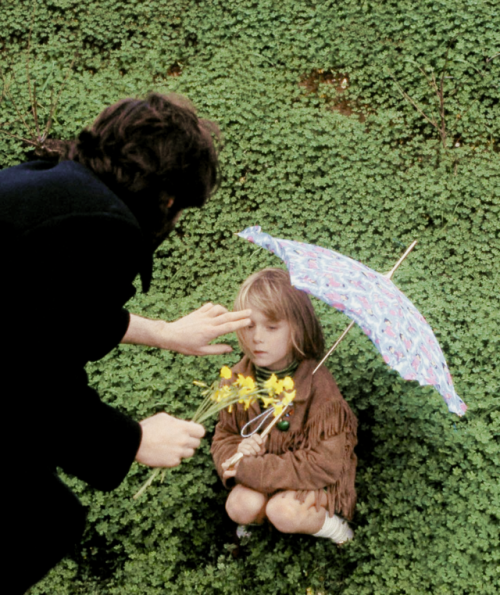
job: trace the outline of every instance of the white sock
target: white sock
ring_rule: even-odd
[[[354,535],[352,530],[344,519],[336,515],[330,517],[326,514],[324,523],[321,529],[312,536],[332,539],[333,543],[341,544],[352,539]]]

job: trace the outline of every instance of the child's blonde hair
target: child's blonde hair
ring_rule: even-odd
[[[292,286],[288,272],[277,268],[267,268],[253,274],[244,281],[237,295],[234,306],[235,311],[255,307],[271,320],[276,321],[286,320],[290,325],[293,354],[296,361],[300,361],[304,359],[319,359],[323,355],[324,347],[324,339],[322,329],[308,295]],[[251,351],[245,340],[245,329],[236,332],[241,349],[249,356]]]

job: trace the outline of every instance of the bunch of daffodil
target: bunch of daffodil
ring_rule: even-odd
[[[234,405],[242,404],[246,410],[259,399],[265,408],[272,405],[275,409],[274,415],[279,416],[282,411],[295,397],[294,384],[292,378],[288,377],[279,381],[274,374],[262,386],[258,386],[252,378],[238,374],[234,382],[221,387],[218,381],[209,386],[199,381],[194,381],[195,385],[206,388],[202,394],[206,397],[195,414],[193,421],[200,423],[224,409],[231,412]],[[225,366],[220,370],[220,377],[227,380],[233,375],[229,367]]]
[[[292,378],[288,377],[280,380],[273,374],[262,386],[258,386],[252,378],[238,374],[236,380],[230,384],[220,385],[220,379],[216,380],[211,386],[196,380],[194,384],[204,389],[201,394],[205,397],[192,419],[196,423],[201,423],[226,408],[230,413],[236,404],[242,404],[246,410],[259,399],[264,407],[274,406],[274,416],[278,417],[291,402],[295,396],[294,384]],[[166,469],[156,468],[151,473],[149,478],[133,498],[138,498],[160,474],[164,477]],[[223,365],[219,377],[226,380],[230,379],[233,374],[229,367]]]

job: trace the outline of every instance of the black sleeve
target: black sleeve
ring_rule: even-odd
[[[85,370],[67,370],[57,370],[46,378],[50,385],[49,399],[45,400],[40,394],[37,406],[32,409],[32,415],[38,411],[40,415],[31,417],[35,425],[31,438],[39,436],[37,456],[61,468],[66,472],[74,475],[98,489],[105,491],[115,489],[126,476],[139,448],[142,434],[140,425],[128,416],[101,401],[97,392],[88,386]]]
[[[20,465],[35,461],[38,466],[59,466],[99,489],[108,490],[115,488],[122,481],[135,457],[141,438],[140,424],[102,402],[96,392],[89,387],[84,365],[88,360],[101,358],[119,343],[128,328],[129,316],[123,305],[135,292],[132,282],[137,273],[142,246],[140,230],[129,223],[111,215],[68,217],[37,228],[25,237],[17,253],[20,263],[15,292],[18,297],[8,313],[11,343],[5,366],[4,386],[9,396],[8,408],[12,421],[10,443],[16,446],[12,451]],[[21,416],[24,422],[22,431],[16,422]]]

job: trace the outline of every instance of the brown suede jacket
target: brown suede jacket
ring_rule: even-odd
[[[312,372],[318,363],[314,359],[301,362],[293,377],[297,393],[289,416],[290,428],[286,431],[280,431],[276,426],[271,430],[266,446],[266,453],[260,456],[245,456],[238,465],[235,481],[257,491],[270,495],[278,491],[292,490],[297,492],[297,498],[302,502],[310,491],[316,492],[316,503],[318,507],[322,493],[327,492],[327,509],[330,515],[338,513],[348,519],[352,518],[356,502],[355,477],[357,458],[355,454],[357,419],[340,393],[335,381],[326,367],[322,366],[313,377]],[[228,413],[226,409],[220,413],[211,449],[212,454],[219,476],[223,475],[222,464],[236,453],[238,445],[243,439],[239,433],[246,423],[261,413],[260,405],[256,402],[246,412],[241,404]],[[233,376],[224,383],[233,383],[238,373],[255,378],[253,365],[246,355],[232,370]]]

